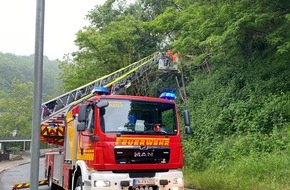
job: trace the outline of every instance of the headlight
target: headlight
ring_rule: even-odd
[[[173,180],[173,184],[183,184],[183,178],[174,178]]]
[[[184,190],[184,188],[182,187],[172,187],[172,190]]]
[[[104,180],[97,180],[99,181],[94,181],[94,187],[110,187],[111,186],[110,181]]]

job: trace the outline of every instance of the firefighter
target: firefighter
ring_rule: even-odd
[[[170,63],[172,62],[173,58],[173,52],[170,50],[168,50],[166,54],[165,61],[165,65],[166,67],[170,67]]]

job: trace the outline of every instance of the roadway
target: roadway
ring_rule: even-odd
[[[30,181],[30,163],[25,163],[25,164],[13,167],[4,171],[1,173],[0,174],[0,190],[12,190],[12,185],[14,184],[25,183]],[[39,169],[39,180],[41,180],[45,179],[44,176],[44,158],[40,158]],[[46,185],[42,186],[39,186],[39,190],[49,190],[49,187]],[[193,189],[186,189],[185,187],[185,190],[195,190]],[[30,188],[25,188],[28,189]]]
[[[0,174],[0,190],[12,190],[12,188],[11,188],[13,184],[25,183],[30,181],[30,163],[27,163],[16,167],[14,167],[5,171]],[[39,180],[41,180],[45,179],[44,176],[44,158],[40,158],[39,173]],[[40,185],[39,190],[49,190],[49,188],[46,184],[45,186],[41,186]]]

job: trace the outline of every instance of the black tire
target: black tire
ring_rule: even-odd
[[[51,176],[48,182],[50,187],[50,190],[59,190],[59,187],[55,184],[52,182],[52,178]]]
[[[53,183],[52,175],[51,174],[51,170],[49,169],[47,180],[48,180],[48,185],[50,188],[50,190],[59,190],[60,189],[57,185]]]
[[[52,185],[52,180],[51,169],[49,168],[47,179],[48,181],[48,185],[51,189]]]
[[[79,176],[78,176],[75,187],[74,186],[74,190],[83,190],[83,186],[82,177],[81,175]]]

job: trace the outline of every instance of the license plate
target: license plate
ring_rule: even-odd
[[[133,179],[133,185],[154,185],[155,183],[155,179],[153,178],[142,178],[140,179]]]

